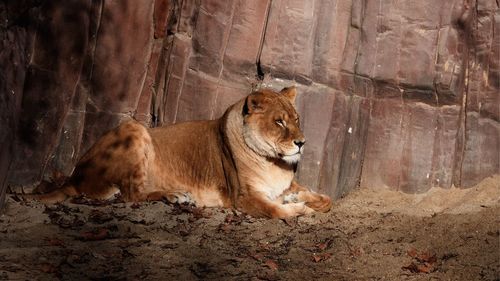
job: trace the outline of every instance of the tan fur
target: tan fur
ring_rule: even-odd
[[[255,216],[281,218],[296,216],[316,211],[327,212],[331,206],[331,200],[328,196],[315,193],[293,181],[295,166],[302,152],[299,143],[306,142],[298,124],[298,115],[293,105],[296,94],[295,88],[285,88],[279,93],[268,90],[260,90],[231,106],[220,119],[208,121],[197,121],[150,129],[134,121],[124,123],[101,138],[79,161],[74,172],[62,189],[46,194],[35,196],[42,201],[52,203],[64,200],[68,197],[83,194],[91,198],[107,199],[120,190],[125,201],[157,200],[165,198],[171,202],[194,202],[197,206],[216,207],[232,207]],[[287,202],[285,198],[294,198],[293,202]]]

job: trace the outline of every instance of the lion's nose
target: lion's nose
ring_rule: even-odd
[[[294,144],[300,148],[305,144],[305,140],[294,140]]]

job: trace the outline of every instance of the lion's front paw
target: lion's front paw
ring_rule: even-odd
[[[194,200],[189,192],[182,193],[178,192],[174,193],[171,193],[166,196],[168,201],[171,203],[176,204],[174,203],[181,204],[190,204],[195,205],[196,202]]]
[[[312,213],[314,210],[310,208],[303,202],[300,202],[296,203],[290,203],[285,205],[281,205],[284,207],[282,214],[281,212],[278,216],[274,216],[277,217],[282,218],[295,217]]]
[[[326,195],[321,194],[319,200],[311,202],[308,202],[307,201],[306,206],[313,209],[318,212],[327,212],[331,209],[332,205],[332,201],[330,197]]]

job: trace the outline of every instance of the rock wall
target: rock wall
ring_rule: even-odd
[[[356,186],[385,187],[411,192],[424,192],[432,186],[471,186],[485,177],[499,172],[500,134],[499,94],[500,72],[500,15],[498,2],[494,0],[405,1],[361,0],[261,0],[257,1],[175,0],[116,1],[110,0],[34,0],[12,1],[0,2],[0,92],[0,142],[0,186],[6,182],[15,185],[35,183],[55,170],[70,174],[77,160],[101,134],[120,123],[122,119],[134,117],[150,127],[195,119],[218,118],[228,106],[254,89],[263,86],[278,88],[295,84],[300,92],[298,106],[308,143],[298,173],[299,181],[338,198]]]

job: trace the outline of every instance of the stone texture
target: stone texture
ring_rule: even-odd
[[[24,10],[23,5],[34,5],[28,1],[20,1],[16,3],[10,2],[4,2],[0,3],[0,65],[2,65],[2,69],[0,77],[0,177],[0,210],[3,206],[4,198],[7,187],[7,180],[9,173],[9,169],[14,158],[14,140],[16,133],[16,129],[19,122],[24,80],[26,75],[26,68],[30,59],[29,51],[33,44],[33,29],[21,24],[15,25],[9,24],[19,20],[23,11],[37,13],[37,7],[28,10]]]
[[[92,81],[93,87],[89,94],[89,103],[95,111],[114,112],[133,112],[137,107],[139,96],[144,84],[147,68],[147,64],[151,55],[153,32],[153,0],[146,0],[141,2],[104,1],[99,27],[96,35],[98,39],[94,54]]]
[[[350,98],[348,121],[345,132],[345,138],[343,147],[342,156],[340,163],[338,180],[335,189],[332,194],[336,198],[343,196],[353,189],[359,186],[363,163],[365,156],[365,150],[368,133],[368,127],[370,123],[370,119],[371,101],[357,96],[354,96]],[[326,185],[323,188],[329,191],[330,187]],[[324,171],[327,176],[329,171]]]
[[[393,100],[374,100],[372,106],[370,117],[370,123],[368,129],[368,136],[365,151],[361,181],[361,186],[390,187],[399,188],[400,184],[401,162],[401,156],[403,149],[403,131],[402,124],[404,107],[401,101]],[[384,157],[379,156],[384,155]]]
[[[499,172],[500,134],[500,14],[497,0],[399,1],[372,0],[250,1],[187,0],[105,1],[101,0],[37,1],[22,0],[0,3],[0,118],[0,191],[5,191],[6,182],[14,185],[35,183],[55,170],[70,174],[77,160],[99,136],[125,119],[133,117],[151,127],[188,120],[220,117],[227,106],[242,98],[253,89],[263,86],[278,88],[296,84],[300,93],[297,103],[307,141],[304,157],[298,168],[298,181],[338,198],[357,187],[385,187],[410,192],[424,192],[432,186],[470,186],[488,176]]]
[[[65,117],[71,105],[75,90],[75,86],[79,81],[84,59],[84,54],[88,44],[88,34],[90,1],[51,1],[43,4],[40,8],[40,15],[34,37],[34,48],[32,58],[25,74],[24,87],[22,93],[22,100],[17,129],[15,149],[15,157],[11,167],[10,177],[17,179],[21,183],[30,183],[39,179],[48,163],[52,152],[56,149]]]
[[[409,192],[423,192],[431,188],[431,171],[432,165],[428,164],[433,162],[434,150],[433,151],[436,128],[436,115],[435,117],[436,108],[430,106],[422,103],[404,104],[404,112],[402,120],[403,147],[401,153],[401,171],[399,187],[402,191]]]
[[[335,151],[340,149],[343,142],[343,135],[337,133],[344,130],[343,125],[345,110],[344,104],[346,99],[341,95],[335,95],[332,89],[324,88],[313,88],[305,87],[298,89],[301,94],[298,99],[297,104],[297,108],[301,118],[301,126],[306,137],[307,144],[306,151],[299,166],[298,173],[298,177],[305,182],[312,186],[318,186],[318,181],[323,170],[328,170],[334,173],[339,171],[335,170],[331,169],[338,164],[338,155]],[[333,160],[326,163],[321,161],[327,154],[333,154]],[[330,191],[325,188],[327,184],[323,184],[324,192]],[[332,179],[332,183],[337,182]]]
[[[454,164],[457,158],[457,140],[458,130],[457,125],[460,119],[460,107],[455,105],[455,106],[442,106],[437,113],[436,127],[436,131],[433,150],[434,150],[434,155],[432,165],[432,186],[440,186],[446,188],[452,187],[453,181],[453,177],[456,170],[454,168]]]

